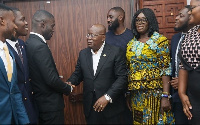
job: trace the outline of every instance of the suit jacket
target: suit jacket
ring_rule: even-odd
[[[35,102],[33,96],[32,88],[29,81],[29,75],[28,64],[25,49],[25,42],[20,39],[18,39],[19,46],[20,46],[23,57],[23,64],[21,61],[19,56],[12,46],[8,43],[7,44],[10,49],[14,55],[15,56],[17,71],[18,86],[22,94],[22,99],[29,118],[31,124],[36,124],[37,122],[37,111]]]
[[[176,51],[179,41],[181,37],[181,33],[178,33],[174,35],[171,40],[171,50],[170,55],[171,53],[171,58],[172,72],[172,77],[175,77],[175,57]],[[172,88],[172,93],[171,91],[172,94],[173,102],[180,102],[180,97],[179,99],[178,91]]]
[[[13,119],[15,124],[25,124],[29,123],[29,120],[22,100],[22,96],[19,89],[17,85],[17,75],[15,59],[10,49],[9,49],[11,57],[13,58],[13,72],[11,82],[8,81],[7,74],[3,61],[0,56],[0,123],[3,124],[11,124],[11,120]]]
[[[35,99],[39,110],[39,112],[43,112],[58,111],[63,110],[64,106],[63,94],[64,94],[68,95],[71,91],[71,86],[68,85],[61,80],[57,71],[55,63],[50,50],[48,46],[41,38],[36,35],[32,34],[30,34],[30,35],[26,42],[26,49],[30,73],[31,83],[33,88],[34,94]]]
[[[96,95],[97,99],[104,95],[104,94],[108,94],[112,99],[113,103],[109,103],[106,107],[103,112],[106,118],[107,117],[111,117],[115,115],[117,115],[123,111],[125,106],[124,100],[124,96],[123,91],[127,83],[127,74],[125,57],[120,48],[106,44],[105,45],[103,51],[100,58],[95,76],[94,76],[92,55],[91,50],[90,48],[87,48],[81,51],[80,50],[79,56],[76,67],[74,72],[68,80],[69,81],[73,84],[76,85],[80,84],[81,81],[83,81],[83,97],[84,113],[86,117],[88,117],[93,105],[92,102],[94,94],[94,90]]]

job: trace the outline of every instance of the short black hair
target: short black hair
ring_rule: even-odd
[[[17,12],[20,11],[19,9],[14,7],[10,7],[14,14],[16,15]]]
[[[34,27],[37,22],[45,21],[49,19],[54,19],[54,16],[52,14],[45,10],[37,10],[33,16],[32,20],[32,24]]]
[[[9,7],[1,3],[0,4],[0,11],[11,11],[13,10]]]
[[[125,11],[120,7],[114,7],[109,10],[114,10],[123,14],[123,22],[125,19]]]
[[[134,35],[136,39],[140,38],[140,34],[138,32],[136,28],[136,20],[137,16],[141,13],[143,13],[147,19],[149,26],[148,33],[148,37],[151,37],[155,31],[159,33],[159,28],[157,20],[155,15],[153,11],[154,10],[152,10],[148,8],[144,8],[139,10],[134,14],[132,21],[132,25],[131,25],[133,33],[133,35]]]

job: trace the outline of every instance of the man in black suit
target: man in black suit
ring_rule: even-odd
[[[55,21],[54,16],[50,13],[44,10],[37,10],[33,16],[32,21],[32,32],[30,32],[30,35],[26,42],[26,46],[28,61],[30,72],[31,83],[32,85],[37,106],[39,110],[39,124],[64,124],[64,103],[63,94],[67,95],[72,91],[72,87],[60,79],[59,76],[53,57],[49,48],[46,42],[46,40],[50,40],[52,36],[54,31]]]
[[[22,99],[27,113],[29,118],[30,124],[37,124],[37,120],[38,120],[37,116],[37,112],[35,102],[34,103],[32,88],[29,81],[29,75],[28,64],[25,49],[25,44],[23,40],[17,38],[20,36],[26,36],[28,32],[28,24],[25,19],[24,14],[23,16],[19,9],[15,8],[12,8],[13,11],[15,16],[15,23],[18,28],[17,27],[15,38],[14,36],[10,39],[12,40],[7,39],[7,44],[13,53],[15,57],[17,69],[17,74],[18,86],[22,94]]]
[[[96,24],[91,27],[88,31],[87,38],[88,48],[84,49],[80,52],[75,71],[68,80],[68,82],[74,85],[79,85],[82,80],[83,82],[83,98],[84,112],[86,120],[88,124],[120,124],[120,114],[124,111],[125,103],[121,101],[124,95],[123,91],[127,83],[126,60],[124,54],[120,48],[110,45],[105,43],[105,36],[106,30],[105,26],[100,24]]]
[[[186,32],[193,26],[188,24],[189,20],[189,16],[188,11],[190,11],[190,7],[188,4],[186,7],[181,10],[180,11],[176,18],[176,21],[174,29],[176,31],[180,31],[180,32],[176,34],[172,37],[171,44],[171,53],[170,51],[171,56],[172,72],[172,79],[170,82],[171,86],[173,87],[172,92],[173,106],[173,110],[175,117],[175,123],[178,124],[188,124],[188,120],[186,116],[183,111],[183,107],[180,99],[178,93],[178,79],[179,65],[180,61],[177,54],[178,54],[179,49],[182,41],[184,38]]]

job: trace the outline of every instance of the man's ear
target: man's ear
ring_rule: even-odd
[[[118,20],[122,21],[123,20],[123,16],[121,15],[119,15]]]
[[[45,28],[45,21],[41,21],[41,23],[40,24],[42,28]]]
[[[3,17],[0,16],[0,25],[5,25],[5,21]]]

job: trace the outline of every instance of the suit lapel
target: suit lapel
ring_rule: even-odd
[[[96,74],[95,75],[95,79],[101,70],[103,66],[109,57],[111,50],[110,52],[110,48],[106,43],[103,50],[103,52],[101,54],[97,68]]]
[[[12,53],[14,56],[17,64],[20,68],[22,71],[23,72],[24,72],[23,65],[19,56],[12,46],[8,43],[6,41],[8,48],[9,46],[10,51],[12,51]],[[14,61],[14,60],[13,59],[13,61]]]
[[[87,51],[86,55],[86,59],[88,66],[89,69],[92,76],[94,76],[93,65],[93,61],[92,56],[91,49],[88,48]]]

